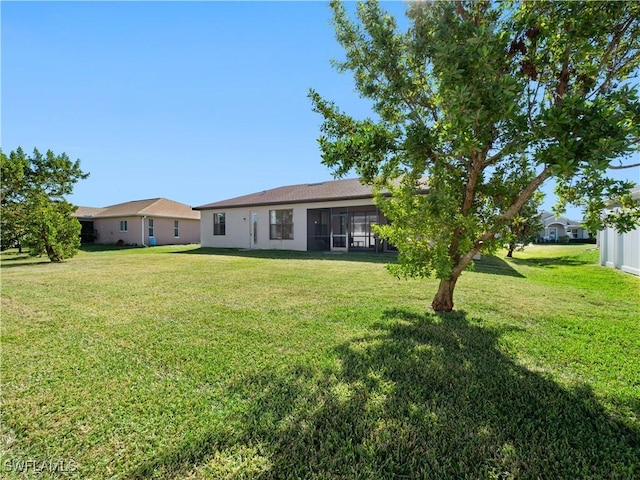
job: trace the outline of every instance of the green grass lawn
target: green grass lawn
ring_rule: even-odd
[[[9,252],[2,255],[2,390],[0,478],[171,478],[194,479],[314,478],[318,479],[459,478],[534,479],[639,478],[640,469],[640,278],[595,265],[598,253],[590,246],[534,246],[507,261],[503,256],[485,258],[459,280],[455,298],[457,311],[443,316],[426,312],[437,285],[435,280],[397,280],[383,266],[395,257],[351,254],[339,255],[284,252],[239,252],[183,246],[142,249],[90,249],[59,265]]]

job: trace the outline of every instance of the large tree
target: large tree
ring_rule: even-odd
[[[46,254],[52,262],[59,262],[74,255],[80,246],[80,224],[72,213],[77,209],[64,198],[71,193],[76,181],[89,177],[80,168],[79,160],[72,162],[65,153],[56,156],[50,149],[43,155],[36,148],[30,157],[19,147],[8,156],[0,151],[2,182],[0,197],[3,246],[15,244],[27,247],[32,256]]]
[[[334,62],[340,72],[351,71],[360,96],[371,101],[373,116],[366,119],[354,119],[312,89],[310,95],[315,110],[324,116],[319,143],[324,164],[332,168],[338,177],[354,171],[378,192],[376,201],[390,223],[379,228],[377,233],[399,247],[398,264],[389,266],[394,273],[409,276],[435,276],[441,281],[431,307],[437,311],[451,311],[456,282],[478,252],[490,253],[500,246],[503,235],[523,207],[549,178],[557,181],[561,211],[567,202],[584,206],[585,222],[593,232],[605,221],[624,232],[638,221],[638,209],[628,193],[633,183],[608,179],[608,168],[638,149],[640,134],[640,105],[637,87],[628,79],[637,73],[640,60],[640,2],[412,2],[407,9],[408,27],[401,32],[394,18],[373,1],[358,4],[355,19],[340,2],[331,1],[336,38],[345,50],[346,59]],[[623,206],[623,214],[603,219],[600,212],[606,198],[616,198]]]

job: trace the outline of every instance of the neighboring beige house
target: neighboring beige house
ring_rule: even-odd
[[[131,201],[102,208],[79,207],[75,214],[82,226],[82,242],[93,242],[101,244],[116,244],[150,246],[158,245],[199,243],[200,237],[200,213],[194,210],[188,205],[164,198]]]
[[[580,222],[572,220],[562,216],[558,217],[550,212],[544,211],[539,215],[544,228],[539,232],[539,241],[545,243],[550,242],[554,243],[557,242],[575,240],[587,240],[593,237],[585,227]]]
[[[373,202],[372,187],[362,185],[357,178],[331,181],[286,186],[199,206],[193,209],[201,212],[201,229],[200,242],[203,247],[298,250],[303,251],[368,251],[379,252],[393,250],[391,246],[377,238],[370,227],[375,224],[387,222]]]
[[[611,228],[606,228],[598,233],[598,243],[600,251],[600,264],[606,266],[619,269],[628,273],[640,276],[640,227],[636,227],[635,229],[629,232],[622,234]],[[640,201],[640,187],[637,187],[632,190],[632,198],[637,201]],[[614,203],[610,203],[603,213],[606,214],[619,208],[620,206]]]

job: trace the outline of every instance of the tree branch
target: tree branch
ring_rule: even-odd
[[[559,82],[556,87],[555,92],[555,101],[557,105],[561,104],[563,100],[564,96],[569,84],[570,77],[568,69],[569,57],[569,46],[566,47],[565,54],[565,59],[563,63],[562,68],[559,75]]]
[[[626,61],[620,64],[612,65],[609,69],[606,76],[601,85],[594,90],[592,94],[587,97],[588,99],[592,98],[596,95],[600,94],[611,82],[613,80],[614,76],[618,74],[621,68],[634,61],[640,59],[640,51],[637,51],[626,59]]]
[[[608,169],[612,169],[617,170],[623,169],[632,168],[640,166],[640,162],[638,163],[627,165],[621,165],[617,166],[611,165],[608,166]]]
[[[493,227],[478,238],[475,242],[471,250],[460,258],[453,270],[451,274],[454,278],[462,273],[467,266],[473,259],[473,258],[480,250],[485,242],[495,237],[497,233],[497,228],[501,226],[504,222],[512,219],[520,210],[533,194],[549,176],[551,170],[549,166],[546,166],[541,173],[530,182],[522,191],[518,197],[510,207],[501,215],[497,217]]]
[[[477,180],[483,164],[482,158],[480,154],[474,152],[472,162],[471,169],[469,173],[469,177],[466,188],[462,208],[462,215],[467,217],[473,204],[474,197]]]
[[[628,29],[633,23],[635,19],[633,15],[632,15],[620,24],[618,26],[615,31],[607,48],[600,60],[600,64],[603,65],[607,63],[613,52]]]
[[[456,11],[460,16],[462,20],[466,21],[468,17],[467,11],[465,9],[462,0],[458,0],[457,3],[456,7]]]
[[[485,159],[483,163],[484,166],[489,166],[493,164],[507,154],[509,149],[515,145],[522,144],[519,142],[514,142],[510,142],[504,145],[498,152],[491,156]]]
[[[626,32],[633,24],[636,18],[632,15],[619,25],[612,37],[606,50],[600,59],[600,65],[605,65],[608,61],[614,51],[618,46],[622,38]],[[604,80],[600,86],[594,90],[594,92],[590,97],[601,93],[606,88],[620,68],[639,56],[640,52],[637,52],[628,58],[626,62],[616,65],[617,62],[612,62],[611,66],[608,70]]]

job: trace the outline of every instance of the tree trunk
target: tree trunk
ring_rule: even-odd
[[[462,272],[472,260],[474,255],[480,251],[484,242],[494,238],[496,234],[491,228],[475,240],[473,248],[466,254],[459,258],[449,278],[441,280],[438,290],[432,302],[431,306],[435,312],[448,312],[452,311],[454,305],[453,300],[453,293],[457,281]],[[517,214],[526,202],[532,195],[544,182],[550,174],[551,170],[551,166],[546,166],[543,171],[526,186],[512,205],[496,219],[498,225],[502,222],[508,222]],[[450,252],[455,252],[457,248],[450,248]]]
[[[454,303],[453,302],[453,294],[459,275],[453,275],[447,279],[441,279],[438,290],[431,304],[432,309],[437,312],[449,312],[453,310]]]
[[[62,262],[60,258],[57,254],[52,246],[48,245],[46,245],[46,251],[49,258],[51,262],[58,263]]]
[[[513,253],[515,249],[515,242],[511,242],[508,247],[508,252],[506,256],[509,258],[511,258],[513,257]]]

